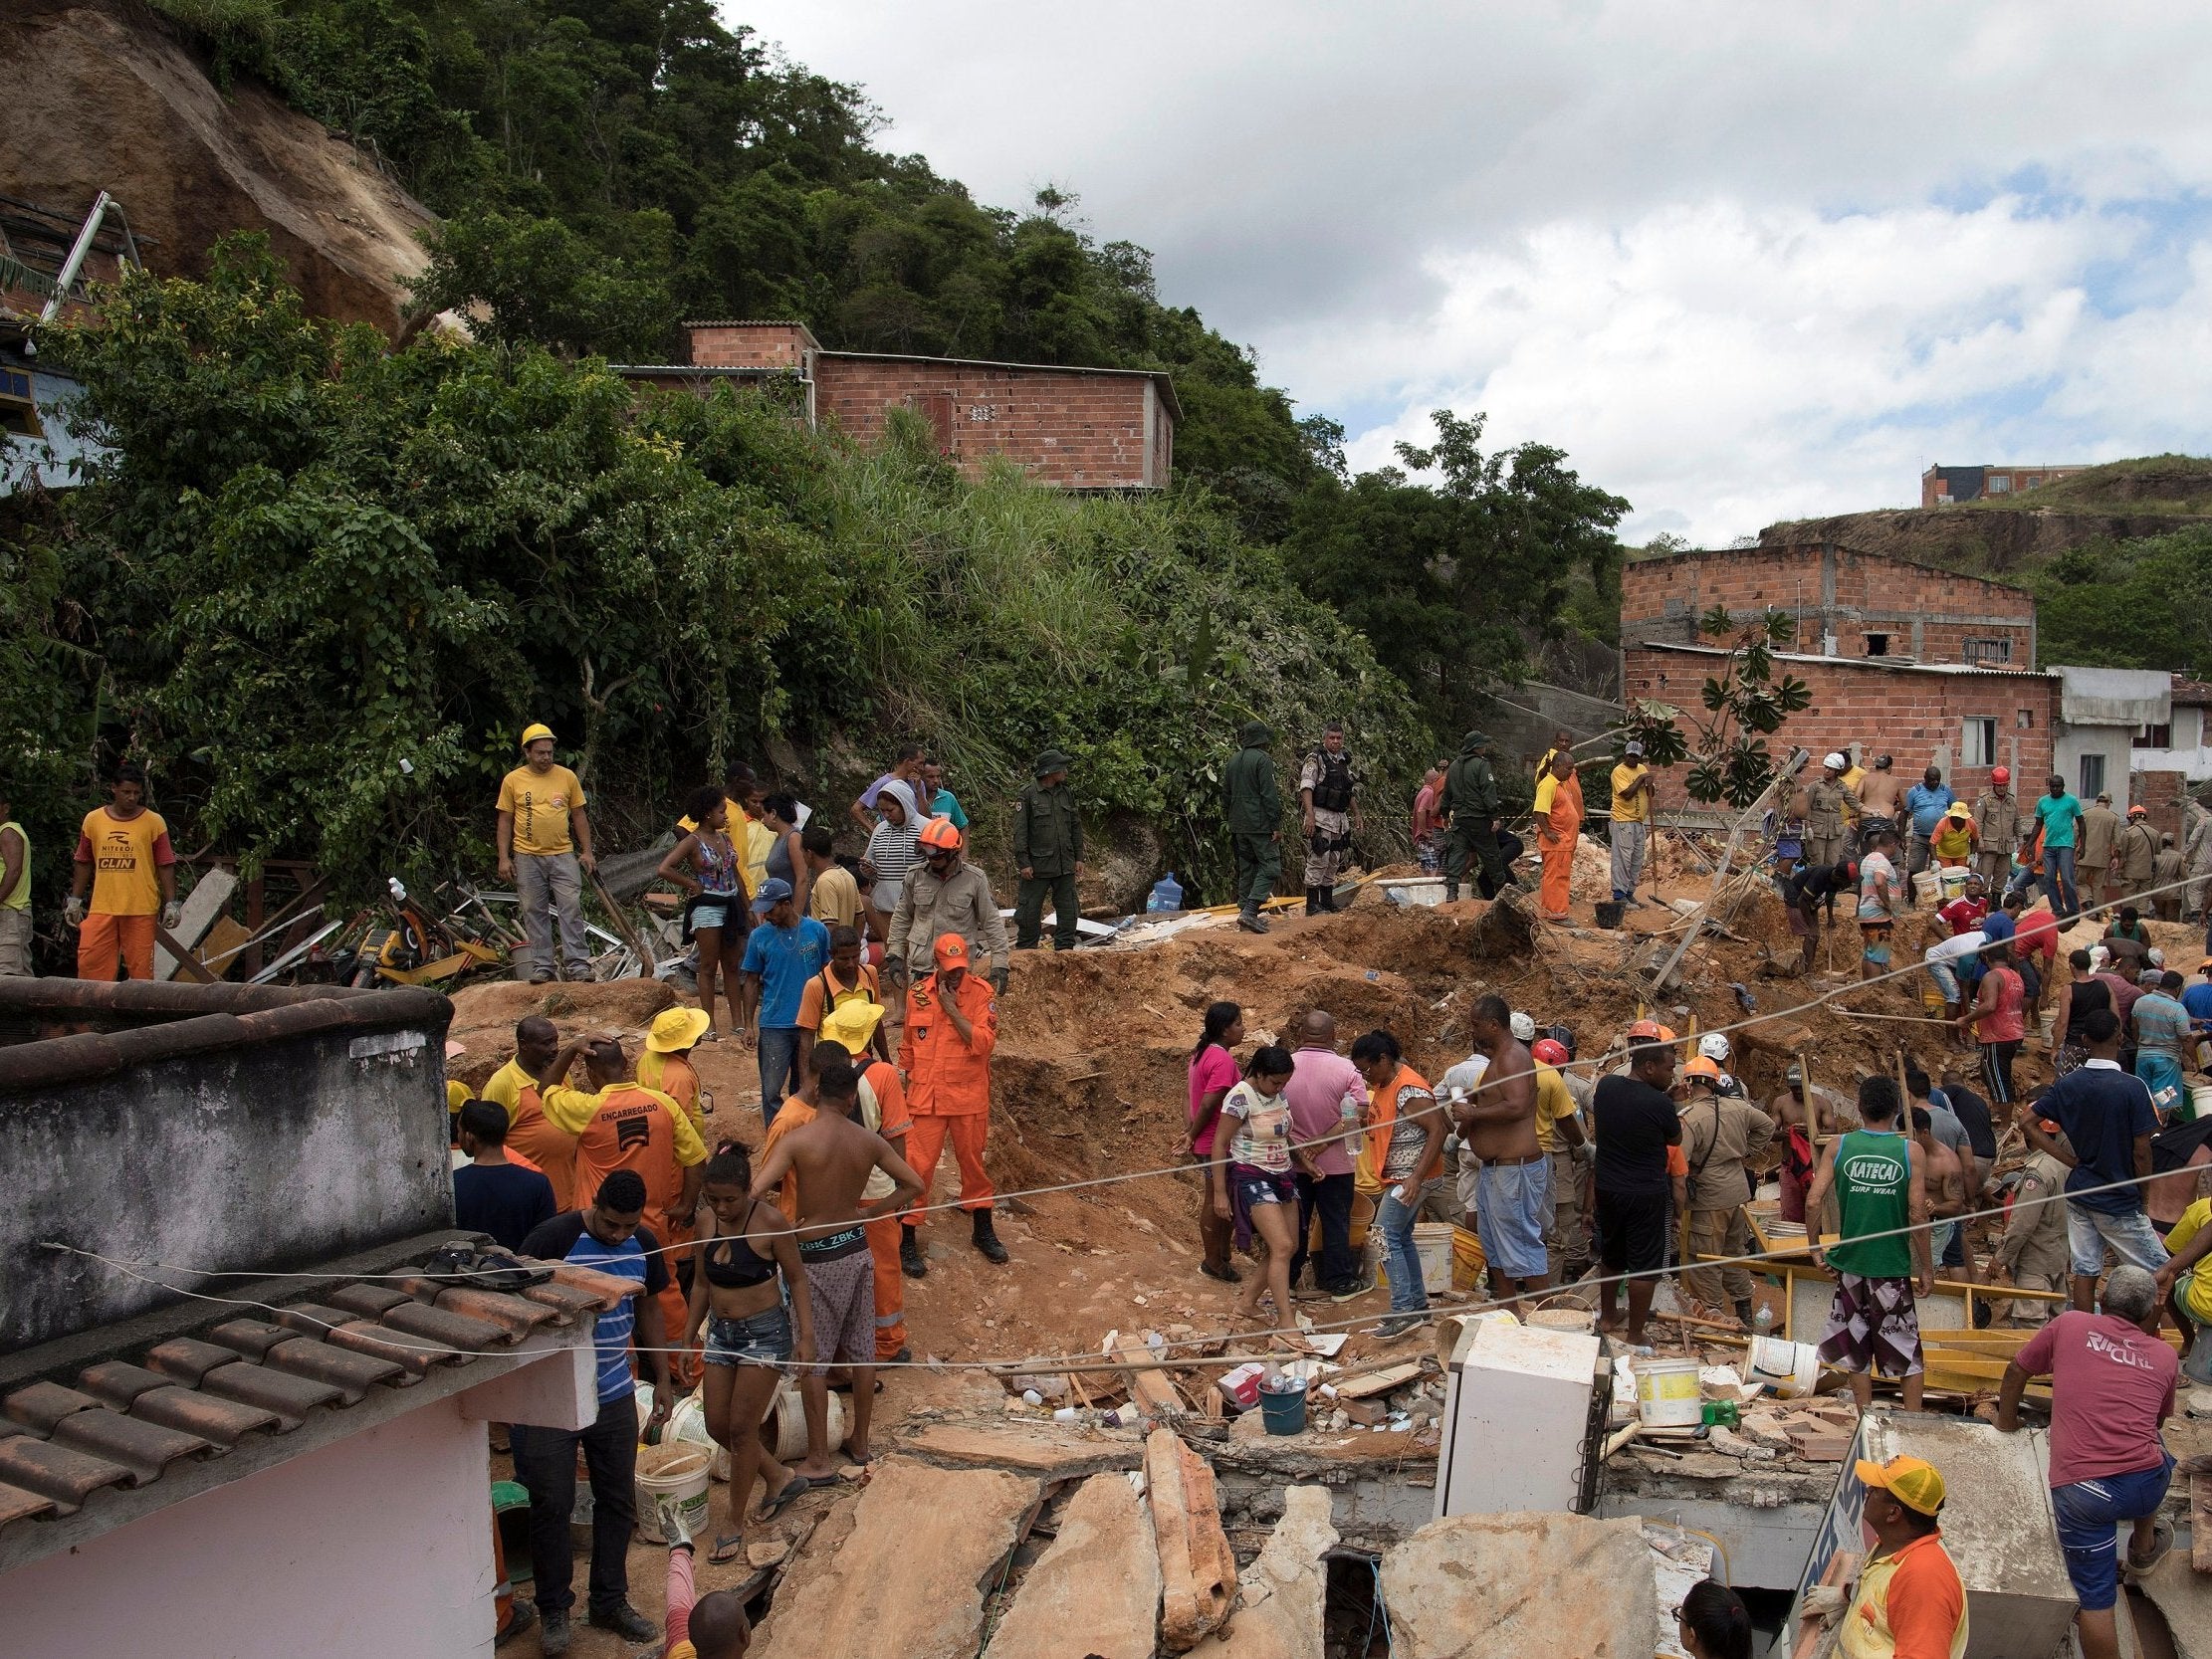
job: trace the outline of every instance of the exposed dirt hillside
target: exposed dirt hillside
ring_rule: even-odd
[[[0,11],[0,58],[9,68],[6,119],[0,121],[0,191],[64,213],[83,213],[103,188],[122,202],[132,230],[155,245],[145,249],[148,266],[159,274],[199,274],[211,243],[233,229],[265,230],[312,311],[399,332],[405,280],[427,261],[416,234],[434,221],[428,211],[354,149],[254,83],[240,82],[225,97],[151,14],[122,0],[13,0]]]
[[[2101,540],[2121,540],[2163,534],[2199,523],[2212,512],[2212,460],[2170,454],[2098,466],[2018,496],[1933,510],[1881,511],[1773,523],[1760,530],[1760,544],[1771,546],[1833,541],[1857,548],[1980,573],[2020,572],[2031,569],[2072,548]]]

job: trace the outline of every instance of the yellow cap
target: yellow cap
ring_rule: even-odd
[[[711,1017],[701,1008],[672,1007],[658,1014],[649,1026],[645,1046],[648,1051],[659,1053],[684,1052],[695,1046],[711,1025]]]
[[[885,1011],[881,1005],[858,998],[852,998],[840,1004],[823,1019],[821,1030],[824,1037],[839,1044],[856,1057],[866,1052]]]
[[[1855,1474],[1870,1489],[1886,1490],[1901,1504],[1923,1516],[1935,1517],[1945,1500],[1946,1490],[1942,1477],[1931,1465],[1920,1459],[1900,1455],[1881,1465],[1862,1459],[1855,1462]]]
[[[522,731],[519,745],[527,749],[532,742],[542,739],[551,741],[554,739],[554,734],[549,726],[542,723],[533,723]]]

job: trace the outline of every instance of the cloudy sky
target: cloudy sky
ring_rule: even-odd
[[[748,0],[725,9],[818,73],[863,86],[891,119],[886,145],[919,153],[995,205],[1021,205],[1044,183],[1077,192],[1094,231],[1153,249],[1162,293],[1257,350],[1263,377],[1348,426],[1355,466],[1379,465],[1438,407],[1487,411],[1492,441],[1556,444],[1588,478],[1633,502],[1629,540],[1668,530],[1714,545],[1779,518],[1912,504],[1929,463],[2060,462],[2212,447],[2212,14],[2193,4],[1786,4],[1691,0],[1409,4],[1124,0],[1110,8],[982,0]]]

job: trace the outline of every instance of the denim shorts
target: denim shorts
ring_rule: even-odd
[[[1297,1197],[1294,1179],[1290,1173],[1278,1174],[1242,1164],[1232,1164],[1229,1172],[1236,1194],[1247,1208],[1273,1204],[1295,1205]]]
[[[701,930],[725,930],[732,912],[745,903],[743,895],[703,897],[692,909],[691,924],[694,932]]]
[[[780,1303],[753,1315],[737,1319],[712,1318],[708,1323],[703,1358],[707,1365],[736,1366],[744,1364],[767,1364],[790,1359],[793,1349],[793,1333],[787,1308]]]
[[[2066,1206],[2072,1272],[2079,1276],[2095,1276],[2102,1272],[2106,1245],[2127,1263],[2155,1273],[2164,1265],[2170,1254],[2141,1208],[2115,1214],[2069,1201]]]
[[[2168,1490],[2175,1461],[2169,1453],[2157,1464],[2135,1472],[2084,1480],[2053,1488],[2052,1501],[2068,1572],[2083,1610],[2109,1610],[2116,1602],[2118,1557],[2117,1527],[2159,1512]]]
[[[1552,1206],[1550,1161],[1544,1156],[1519,1164],[1484,1163],[1477,1182],[1476,1228],[1488,1262],[1507,1277],[1516,1279],[1539,1278],[1548,1273],[1548,1260],[1543,1241],[1544,1223],[1550,1219]]]

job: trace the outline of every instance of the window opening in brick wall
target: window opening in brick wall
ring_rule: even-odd
[[[1995,718],[1969,717],[1962,720],[1960,764],[1967,767],[1985,767],[1997,764],[1997,722]]]
[[[2094,800],[2095,796],[2105,789],[2105,758],[2102,754],[2093,753],[2080,756],[2078,796],[2085,800]]]
[[[2016,727],[2020,729],[2032,729],[2034,726],[2033,710],[2021,709],[2016,712]]]
[[[34,398],[31,376],[23,371],[0,368],[0,432],[31,438],[42,437],[43,433]]]
[[[1969,665],[1992,663],[2010,663],[2012,656],[2012,640],[2008,638],[1966,638],[1963,643],[1963,661]]]
[[[1870,657],[1886,657],[1889,653],[1889,635],[1885,633],[1867,633],[1864,637],[1866,655]]]
[[[2172,747],[2171,736],[2171,722],[2166,724],[2148,725],[2141,727],[2133,737],[2131,747],[2138,749],[2166,749]]]
[[[1993,495],[2010,493],[2013,484],[2009,475],[1993,474],[1987,477],[1985,483],[1985,493]]]

